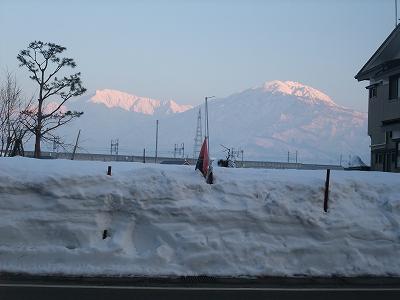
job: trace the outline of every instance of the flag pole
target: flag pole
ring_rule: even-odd
[[[209,131],[208,124],[208,97],[205,97],[205,123],[206,121],[205,128],[205,132],[206,130],[205,134],[206,134],[207,145],[209,148],[209,133],[208,129]]]
[[[205,120],[206,124],[205,125],[206,137],[208,148],[209,150],[209,129],[208,112],[208,99],[214,98],[216,96],[208,96],[210,97],[205,97]]]
[[[207,173],[209,174],[211,170],[212,172],[212,166],[210,169],[211,164],[210,163],[210,157],[209,152],[210,154],[209,133],[209,129],[208,112],[208,99],[214,98],[216,96],[208,96],[210,97],[205,97],[205,111],[206,131],[206,139],[208,151],[207,152],[207,156],[209,164],[209,167]]]

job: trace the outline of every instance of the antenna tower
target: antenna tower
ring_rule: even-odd
[[[111,140],[111,144],[110,153],[112,155],[118,155],[119,141],[119,139],[114,139],[116,140]]]
[[[196,133],[194,141],[193,158],[196,159],[199,155],[203,140],[202,127],[201,112],[201,108],[199,108],[197,120],[197,124]]]

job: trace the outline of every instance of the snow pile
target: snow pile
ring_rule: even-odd
[[[201,274],[226,276],[291,275],[400,275],[400,174],[332,171],[329,211],[326,215],[322,209],[325,171],[239,169],[215,168],[216,183],[208,186],[192,167],[131,163],[112,163],[14,158],[1,158],[0,166],[0,272],[58,273],[80,275],[197,275]],[[112,176],[105,175],[108,164],[112,165]],[[107,230],[107,237],[103,239],[104,230]]]

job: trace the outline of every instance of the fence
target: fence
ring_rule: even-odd
[[[252,168],[277,169],[292,169],[315,170],[323,170],[327,169],[336,170],[343,170],[344,168],[339,165],[307,164],[299,163],[278,162],[262,161],[243,161],[243,165],[241,161],[237,162],[237,167]],[[117,155],[103,154],[81,153],[76,153],[74,159],[75,160],[97,161],[101,161],[138,162],[143,162],[144,157],[142,156]],[[57,153],[53,152],[42,152],[42,158],[47,159],[71,159],[72,153],[61,152]],[[183,162],[183,159],[168,157],[157,157],[157,163],[165,162],[176,163]],[[145,163],[154,163],[156,158],[151,156],[145,156]],[[33,151],[25,151],[25,156],[29,157],[33,157]],[[191,166],[195,164],[196,160],[189,158],[187,160]]]

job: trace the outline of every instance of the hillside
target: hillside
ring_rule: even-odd
[[[364,161],[369,162],[369,138],[367,134],[367,114],[337,105],[329,96],[314,88],[293,81],[272,81],[255,88],[251,88],[227,97],[210,101],[210,145],[212,153],[215,157],[224,157],[220,144],[245,150],[245,159],[256,160],[287,160],[287,152],[291,152],[290,159],[294,161],[294,152],[298,152],[299,162],[339,163],[340,155],[346,160],[351,155],[359,155]],[[95,96],[70,103],[70,107],[84,111],[85,115],[60,133],[68,139],[73,139],[79,129],[82,129],[83,140],[82,145],[89,152],[108,152],[110,140],[118,137],[120,141],[120,153],[139,154],[146,148],[150,154],[154,152],[155,120],[160,119],[159,144],[160,155],[172,155],[174,144],[185,143],[185,153],[191,156],[193,152],[194,137],[196,128],[198,107],[190,109],[186,106],[179,105],[174,109],[174,103],[165,103],[162,107],[149,98],[138,100],[133,96],[116,93],[109,93],[104,90],[96,92]]]

